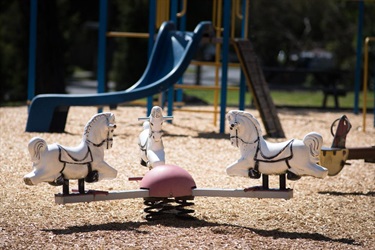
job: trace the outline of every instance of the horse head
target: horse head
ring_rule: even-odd
[[[174,118],[171,116],[163,116],[162,109],[162,108],[158,106],[154,106],[152,109],[149,117],[145,117],[139,118],[137,119],[145,121],[143,125],[143,131],[145,131],[140,134],[141,140],[140,138],[141,144],[142,145],[147,142],[146,141],[145,133],[148,133],[148,138],[151,138],[153,142],[160,142],[164,133],[162,128],[163,124],[164,121],[168,120],[172,120]],[[149,132],[144,132],[147,130]]]
[[[84,137],[86,141],[97,147],[102,147],[105,143],[107,149],[111,148],[113,144],[113,134],[116,127],[115,121],[115,117],[113,113],[108,112],[106,113],[101,113],[94,115],[91,119],[87,124],[85,128]]]
[[[164,120],[161,107],[157,106],[154,106],[151,111],[150,117],[149,120],[149,124],[150,128],[149,133],[149,137],[153,139],[156,142],[158,142],[162,140],[163,132],[162,127]]]
[[[254,143],[258,141],[261,135],[261,128],[257,120],[249,113],[243,111],[237,110],[233,110],[228,112],[226,116],[230,127],[230,140],[232,145],[239,147],[241,143],[244,144],[249,144]]]
[[[151,118],[159,119],[163,119],[162,108],[158,106],[154,106],[151,111]]]

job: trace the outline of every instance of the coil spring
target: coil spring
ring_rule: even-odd
[[[162,216],[168,214],[175,214],[177,218],[186,219],[192,218],[190,214],[194,213],[194,209],[186,209],[186,207],[192,206],[195,204],[192,202],[188,202],[185,196],[182,198],[177,198],[173,199],[165,198],[159,199],[161,198],[146,198],[144,201],[144,205],[147,207],[143,209],[147,216],[145,216],[146,220],[154,220],[161,219]],[[178,205],[174,207],[171,203],[175,201]]]
[[[194,205],[194,203],[193,202],[189,202],[186,198],[175,198],[175,202],[179,205],[175,207],[178,212],[176,216],[176,217],[184,219],[187,219],[194,218],[190,215],[196,211],[193,209],[188,209],[185,207],[190,207]]]
[[[145,215],[146,220],[155,220],[159,218],[163,215],[164,215],[166,211],[169,211],[174,209],[174,205],[169,204],[175,201],[172,199],[165,198],[161,199],[155,198],[149,198],[144,200],[144,205],[146,205],[146,208],[144,208],[144,212],[146,213],[146,217]]]

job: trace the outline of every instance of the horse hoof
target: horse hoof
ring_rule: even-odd
[[[287,174],[287,179],[290,180],[295,181],[300,179],[302,177],[298,175],[297,175],[292,172],[288,171]]]
[[[64,184],[64,179],[62,175],[59,176],[59,177],[52,182],[48,182],[50,185],[55,186],[60,186]]]
[[[99,176],[98,171],[95,170],[91,172],[86,176],[85,181],[89,183],[97,182],[99,178]]]
[[[141,158],[140,164],[145,167],[147,167],[147,163],[142,159]]]
[[[258,171],[254,169],[249,169],[248,174],[248,176],[252,179],[259,179],[261,177],[261,173]]]

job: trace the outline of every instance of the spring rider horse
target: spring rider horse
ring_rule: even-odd
[[[63,185],[63,193],[69,193],[69,180],[75,179],[79,179],[79,192],[84,193],[84,181],[89,182],[95,182],[107,179],[107,180],[114,179],[117,175],[117,170],[108,165],[104,160],[104,149],[108,149],[112,147],[113,143],[113,132],[116,127],[114,114],[109,113],[100,113],[93,116],[85,127],[81,143],[76,147],[66,147],[56,143],[47,145],[46,141],[39,137],[32,138],[29,143],[28,148],[33,164],[33,170],[24,176],[24,182],[28,185],[35,185],[42,182],[47,182],[52,185],[56,186]]]
[[[141,165],[147,167],[151,169],[156,166],[165,164],[165,156],[164,147],[162,139],[163,134],[162,125],[165,120],[171,120],[174,118],[170,116],[163,116],[162,108],[158,106],[154,106],[149,117],[140,118],[137,120],[146,120],[143,124],[143,130],[139,136],[139,140],[138,144],[140,149],[141,161]]]
[[[323,140],[320,134],[313,132],[307,134],[303,140],[292,139],[281,143],[274,143],[264,140],[259,122],[250,113],[243,111],[231,110],[226,117],[230,126],[230,138],[231,144],[239,148],[242,157],[230,165],[226,169],[227,174],[231,176],[243,176],[257,179],[261,177],[261,174],[266,175],[282,175],[286,174],[289,180],[297,180],[306,175],[319,178],[323,178],[327,176],[328,170],[318,164],[320,150],[323,144]]]

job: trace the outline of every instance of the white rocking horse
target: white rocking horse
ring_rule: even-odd
[[[165,164],[165,156],[164,147],[162,139],[163,134],[162,125],[165,120],[171,120],[174,118],[170,116],[163,116],[162,108],[158,106],[154,106],[149,117],[140,118],[137,120],[146,120],[143,124],[143,130],[139,136],[139,140],[138,144],[140,148],[141,165],[145,166],[151,169],[156,166]]]
[[[76,147],[71,148],[62,146],[56,143],[48,145],[42,138],[36,137],[32,138],[29,143],[28,148],[33,164],[33,170],[24,176],[24,182],[28,185],[35,185],[42,182],[47,182],[52,185],[57,186],[65,184],[65,180],[80,179],[84,178],[86,182],[94,182],[106,179],[114,179],[117,175],[117,170],[108,165],[104,160],[104,149],[108,149],[112,147],[113,143],[113,132],[116,127],[114,114],[110,113],[101,113],[93,116],[85,127],[83,137],[81,143]]]
[[[231,176],[241,176],[253,178],[260,178],[261,174],[270,175],[281,175],[286,173],[289,180],[297,180],[302,176],[311,176],[319,178],[323,178],[327,176],[328,170],[316,163],[319,161],[319,155],[323,140],[320,134],[313,132],[307,134],[303,140],[298,140],[292,139],[286,142],[276,143],[267,142],[263,137],[260,125],[256,119],[249,112],[232,110],[226,116],[230,126],[230,138],[231,144],[239,148],[242,157],[230,165],[226,169],[227,174]]]

